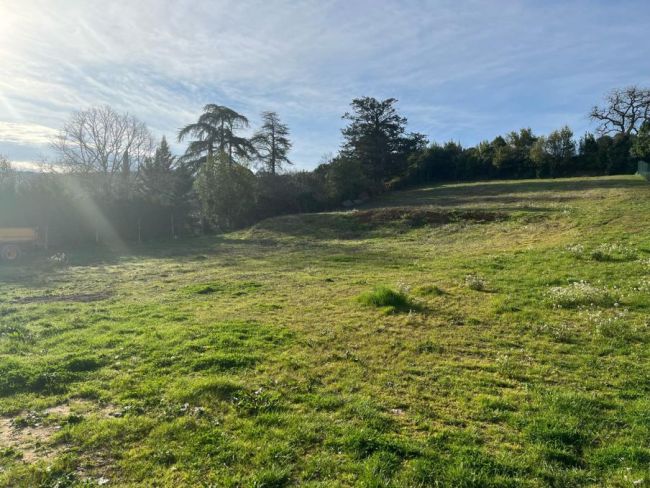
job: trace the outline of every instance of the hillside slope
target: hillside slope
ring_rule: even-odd
[[[0,486],[339,486],[647,486],[650,482],[650,323],[650,185],[636,176],[442,185],[389,194],[355,211],[280,217],[228,235],[137,247],[126,254],[84,252],[72,254],[67,265],[40,259],[14,266],[0,266]]]

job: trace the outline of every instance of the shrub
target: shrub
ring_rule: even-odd
[[[401,311],[407,311],[415,308],[405,293],[397,291],[385,286],[380,286],[369,292],[363,293],[358,297],[358,301],[365,305],[383,308],[388,312]]]

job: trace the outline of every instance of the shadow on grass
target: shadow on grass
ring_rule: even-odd
[[[574,178],[550,180],[526,180],[502,182],[497,181],[493,182],[489,181],[474,183],[445,183],[390,193],[388,198],[370,202],[366,208],[389,205],[392,200],[398,200],[403,204],[418,205],[459,206],[470,204],[510,204],[527,202],[534,203],[559,203],[577,199],[573,196],[561,195],[539,195],[539,193],[550,192],[556,193],[569,192],[581,192],[600,189],[628,189],[645,187],[649,184],[643,179],[630,176],[604,178],[595,177],[587,178]],[[531,194],[530,196],[516,195],[526,193]]]

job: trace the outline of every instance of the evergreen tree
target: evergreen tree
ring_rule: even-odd
[[[343,118],[350,121],[349,125],[341,131],[344,137],[342,154],[345,158],[358,160],[364,170],[365,175],[376,183],[380,183],[404,171],[412,146],[422,146],[425,137],[419,134],[411,134],[405,137],[405,130],[407,119],[399,115],[395,107],[397,100],[392,98],[381,101],[371,97],[364,97],[353,100],[351,104],[352,111],[344,114]]]
[[[200,170],[196,182],[196,188],[201,206],[201,211],[204,228],[215,227],[221,230],[226,230],[238,227],[250,222],[255,202],[254,196],[255,176],[252,172],[243,166],[231,164],[228,155],[224,152],[219,152],[217,156],[209,156]]]
[[[218,152],[222,152],[228,155],[228,164],[242,163],[250,159],[255,154],[255,150],[251,142],[244,137],[237,135],[237,131],[249,127],[249,122],[246,117],[227,107],[214,104],[207,104],[196,123],[189,124],[179,131],[178,138],[179,143],[188,137],[195,138],[189,144],[182,161],[188,162],[198,167],[205,162],[207,158],[214,155]]]
[[[266,170],[274,175],[285,164],[292,164],[287,155],[292,146],[289,136],[289,129],[287,125],[282,123],[276,113],[267,111],[262,113],[263,124],[253,137],[252,142],[256,149],[258,157]]]
[[[166,205],[170,204],[174,194],[175,180],[175,176],[174,171],[176,159],[172,154],[165,137],[163,136],[159,145],[156,149],[153,157],[147,158],[140,168],[139,173],[140,185],[141,193],[150,201]]]
[[[146,159],[139,171],[140,193],[145,202],[156,207],[168,216],[169,231],[172,236],[176,235],[187,218],[190,208],[189,196],[193,185],[192,171],[188,165],[178,161],[172,154],[164,135],[159,145],[156,149],[153,157]]]

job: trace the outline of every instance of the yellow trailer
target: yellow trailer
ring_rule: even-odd
[[[2,260],[11,261],[18,259],[21,255],[23,249],[30,245],[35,245],[38,241],[38,233],[36,229],[32,228],[6,228],[0,227],[0,257]]]

